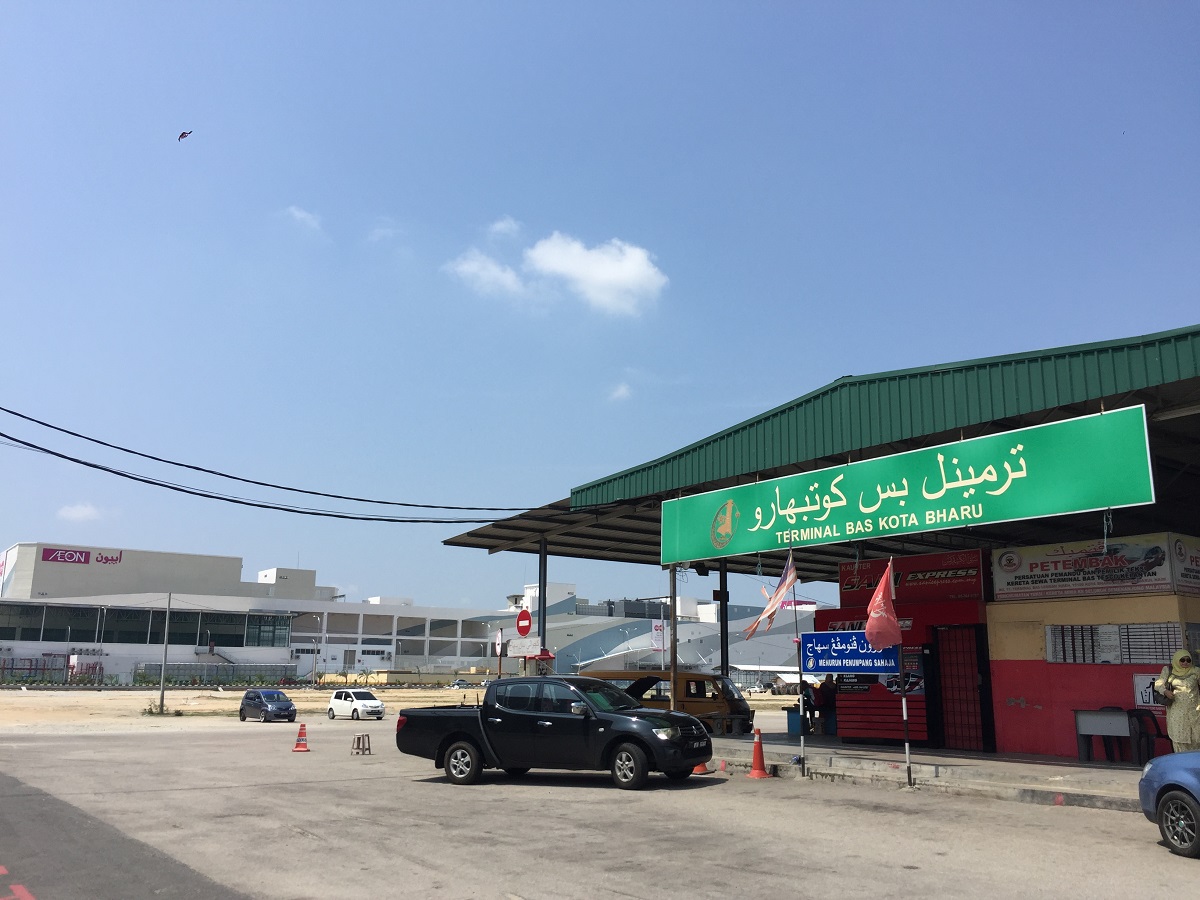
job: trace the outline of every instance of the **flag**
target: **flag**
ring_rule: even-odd
[[[797,580],[797,576],[790,549],[787,561],[779,582],[772,594],[767,595],[766,589],[762,587],[762,592],[767,598],[767,605],[756,621],[747,628],[744,633],[746,639],[752,638],[764,620],[767,622],[767,630],[769,630],[774,618],[784,599],[787,592]]]
[[[894,608],[894,593],[892,559],[888,565],[867,607],[867,620],[865,628],[865,637],[873,650],[881,650],[900,644],[902,640],[901,630]]]

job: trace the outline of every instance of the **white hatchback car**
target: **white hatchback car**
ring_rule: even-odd
[[[382,719],[385,711],[383,702],[376,697],[371,691],[360,689],[347,689],[333,692],[329,701],[327,713],[329,719],[334,719],[339,715],[348,716],[355,720],[366,717],[371,717]]]

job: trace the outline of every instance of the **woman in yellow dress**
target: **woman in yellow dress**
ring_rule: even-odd
[[[1193,665],[1191,653],[1187,650],[1180,650],[1174,654],[1171,665],[1164,668],[1154,684],[1155,689],[1167,699],[1166,716],[1168,734],[1176,752],[1200,750],[1200,674]]]

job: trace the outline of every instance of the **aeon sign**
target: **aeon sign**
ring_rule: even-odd
[[[41,558],[42,562],[57,562],[83,564],[90,564],[91,551],[66,549],[43,548]]]

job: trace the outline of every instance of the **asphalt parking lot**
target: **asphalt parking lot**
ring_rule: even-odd
[[[140,719],[78,734],[65,727],[0,734],[0,869],[0,890],[18,882],[35,898],[356,898],[374,896],[648,898],[676,892],[695,897],[1134,896],[1190,878],[1196,866],[1166,853],[1152,824],[1129,813],[1025,805],[805,781],[712,775],[674,784],[658,776],[640,793],[616,790],[606,773],[533,773],[520,780],[490,771],[476,787],[452,787],[428,761],[399,755],[393,744],[394,715],[379,721],[306,719],[309,752],[294,752],[297,724],[241,722],[232,717]],[[370,734],[373,755],[351,754],[356,733]],[[1103,890],[1082,891],[1103,873]]]

